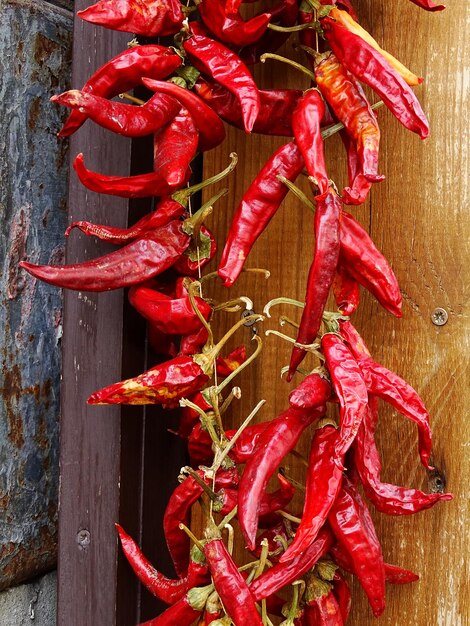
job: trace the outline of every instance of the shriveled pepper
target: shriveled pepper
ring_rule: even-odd
[[[323,580],[312,571],[308,575],[304,600],[306,604],[305,609],[305,626],[343,626],[344,622],[339,605],[333,592],[333,585],[328,581]]]
[[[156,94],[141,106],[131,105],[109,100],[100,96],[78,90],[70,90],[51,98],[52,102],[64,105],[85,115],[99,125],[111,131],[124,136],[134,138],[149,135],[159,130],[173,119],[179,110],[179,104],[173,99],[163,94]]]
[[[150,90],[172,96],[183,106],[188,110],[199,133],[199,141],[198,146],[199,150],[204,151],[210,150],[220,144],[225,139],[225,131],[223,123],[217,114],[195,94],[173,83],[155,80],[147,77],[141,80]]]
[[[184,18],[180,2],[176,0],[160,0],[156,2],[152,0],[100,0],[96,3],[76,13],[83,20],[114,30],[132,33],[150,38],[175,34],[181,29]]]
[[[302,381],[289,395],[289,405],[298,409],[308,409],[325,405],[330,398],[332,391],[331,385],[327,377],[327,372],[323,370],[321,371],[313,372],[305,377]]]
[[[239,486],[238,517],[243,535],[250,550],[254,548],[261,498],[266,489],[269,480],[285,455],[294,448],[302,433],[311,423],[322,416],[325,411],[325,407],[319,407],[314,409],[304,410],[290,408],[271,421],[260,436],[258,443],[252,456],[247,461]]]
[[[293,182],[301,172],[304,165],[301,153],[293,141],[283,146],[274,153],[263,167],[244,195],[233,219],[229,234],[224,248],[218,273],[224,282],[224,286],[230,287],[236,280],[243,268],[246,259],[252,247],[278,209],[282,201],[287,194],[288,188],[278,180],[277,176],[281,175]]]
[[[183,46],[190,60],[197,69],[211,78],[231,92],[239,102],[246,132],[251,132],[260,110],[260,99],[257,86],[247,68],[237,55],[220,43],[202,35],[193,34],[190,38],[186,39]]]
[[[182,63],[181,57],[168,48],[160,45],[150,44],[132,47],[125,50],[100,67],[88,80],[82,88],[82,92],[105,98],[111,98],[129,90],[140,84],[143,75],[154,79],[161,79],[165,78],[175,71]],[[87,114],[77,111],[73,111],[57,136],[63,137],[70,136],[87,120]]]
[[[225,357],[219,356],[216,360],[216,367],[218,376],[224,377],[228,376],[245,362],[247,357],[246,345],[241,345],[236,348]]]
[[[345,316],[349,316],[356,311],[359,304],[360,293],[359,292],[359,283],[349,273],[343,265],[341,261],[341,252],[340,257],[332,287],[336,303],[340,312]]]
[[[334,53],[340,62],[357,78],[371,87],[381,98],[385,104],[399,121],[409,130],[418,134],[422,140],[429,135],[429,126],[425,115],[418,100],[410,87],[396,71],[390,65],[381,54],[360,37],[344,28],[329,17],[325,17],[321,22],[324,33]]]
[[[271,13],[261,13],[246,21],[244,21],[238,12],[234,13],[227,13],[224,3],[219,0],[202,0],[198,5],[198,11],[205,25],[217,38],[225,43],[238,47],[245,46],[255,42],[259,39],[266,30],[271,18]]]
[[[185,595],[173,605],[167,609],[160,615],[139,625],[140,626],[176,626],[190,626],[204,609],[205,604],[214,587],[212,584],[205,587],[196,587],[187,591]]]
[[[217,246],[215,238],[212,232],[203,224],[200,230],[197,238],[195,237],[183,254],[177,260],[173,267],[174,270],[183,276],[196,277],[200,276],[200,272],[214,257],[217,250]]]
[[[333,591],[338,603],[344,625],[346,624],[351,608],[351,591],[348,583],[340,571],[336,570],[334,575],[333,582],[334,587]]]
[[[340,231],[341,203],[335,191],[331,187],[327,192],[316,197],[316,209],[314,222],[315,242],[314,258],[309,271],[304,307],[297,336],[297,343],[304,344],[312,344],[315,339],[320,328],[323,313],[334,277],[339,256],[340,248]],[[291,356],[288,373],[287,380],[291,380],[297,368],[303,359],[306,353],[304,349],[294,346]]]

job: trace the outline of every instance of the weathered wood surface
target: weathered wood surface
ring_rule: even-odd
[[[444,13],[428,14],[407,1],[363,0],[356,3],[361,20],[383,46],[427,80],[416,91],[431,122],[431,137],[423,142],[403,129],[386,109],[378,113],[382,131],[381,170],[388,178],[373,189],[368,203],[354,211],[394,267],[404,295],[404,312],[402,320],[393,319],[363,290],[360,309],[353,319],[377,360],[406,378],[423,397],[431,414],[434,437],[434,462],[440,473],[430,478],[418,463],[416,430],[413,425],[385,407],[381,406],[380,444],[386,480],[430,490],[439,488],[441,480],[456,499],[413,517],[394,518],[373,514],[387,560],[421,573],[420,583],[387,589],[387,610],[379,622],[385,626],[469,625],[469,471],[469,427],[467,418],[469,367],[468,297],[469,293],[468,248],[469,152],[468,47],[470,7],[466,1],[455,0]],[[252,251],[247,266],[270,268],[270,281],[243,274],[230,292],[252,296],[258,312],[269,299],[282,295],[302,299],[313,247],[312,216],[297,201],[288,198]],[[227,143],[205,156],[205,177],[227,165],[229,151],[236,150],[240,158],[237,171],[230,181],[230,194],[219,202],[211,221],[219,242],[225,239],[234,211],[245,189],[267,158],[284,141],[229,131]],[[288,362],[290,348],[275,337],[268,337],[262,359],[241,376],[242,400],[234,409],[234,423],[238,423],[262,397],[268,401],[258,420],[270,419],[287,406],[288,385],[278,377],[280,368]],[[307,87],[302,77],[271,61],[254,73],[263,87]],[[379,623],[373,618],[362,590],[355,582],[351,626],[366,626]],[[333,179],[341,186],[345,181],[345,158],[341,144],[334,138],[328,141],[328,162]],[[434,326],[430,317],[436,307],[444,307],[450,316],[447,325]],[[280,307],[266,326],[277,327],[277,314],[299,318],[298,311]],[[290,457],[286,462],[294,478],[304,479],[302,469]],[[228,295],[220,286],[214,292],[223,301]],[[306,454],[308,449],[308,435],[300,449]],[[219,325],[220,332],[230,323],[225,319]]]
[[[40,1],[18,2],[0,1],[0,206],[1,224],[0,255],[2,266],[0,281],[1,372],[0,385],[0,590],[54,568],[56,559],[58,485],[58,432],[60,365],[60,343],[62,331],[62,293],[38,282],[17,267],[24,258],[37,263],[60,262],[63,258],[63,233],[66,225],[67,145],[57,139],[56,133],[60,126],[60,112],[49,100],[51,93],[66,89],[69,82],[72,20],[69,12]]]

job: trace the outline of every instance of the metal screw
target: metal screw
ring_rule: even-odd
[[[255,325],[257,320],[253,319],[252,320],[248,320],[244,325],[248,327],[251,327],[252,334],[255,335],[257,334],[257,329]],[[250,309],[246,309],[242,311],[241,316],[242,319],[252,315],[255,315],[255,311]]]
[[[442,326],[446,324],[448,320],[448,314],[446,310],[440,307],[437,307],[433,312],[431,316],[432,323],[437,326]]]
[[[76,540],[78,544],[82,549],[86,549],[89,545],[91,541],[91,536],[89,531],[85,529],[82,529],[78,531],[77,535]]]

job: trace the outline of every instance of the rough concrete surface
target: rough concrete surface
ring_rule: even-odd
[[[56,626],[56,572],[52,572],[37,579],[30,583],[11,588],[0,593],[0,626]]]

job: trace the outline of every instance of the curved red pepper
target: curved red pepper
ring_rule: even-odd
[[[233,219],[229,234],[224,248],[218,274],[223,279],[225,287],[230,287],[236,280],[243,268],[246,259],[256,240],[266,227],[287,194],[288,188],[276,178],[279,174],[293,182],[301,172],[304,165],[301,153],[294,142],[290,142],[279,149],[270,157],[244,195]]]
[[[143,76],[147,76],[154,79],[161,79],[165,78],[175,71],[182,63],[181,57],[168,48],[160,45],[150,44],[132,47],[125,50],[100,67],[86,82],[81,91],[106,98],[111,98],[129,90],[140,84]],[[78,111],[73,111],[57,136],[63,137],[70,136],[86,121],[87,115]]]
[[[86,187],[94,192],[99,193],[127,198],[138,198],[156,196],[168,195],[175,190],[175,186],[168,183],[161,173],[155,172],[131,176],[110,176],[89,170],[85,167],[83,154],[79,153],[73,162],[73,166],[81,183]],[[187,173],[187,180],[190,175],[190,170]],[[183,181],[180,186],[185,182]]]
[[[333,585],[329,582],[322,580],[313,572],[308,575],[306,589],[304,597],[305,605],[305,615],[304,620],[305,626],[344,626],[344,622],[339,604],[333,592]]]
[[[212,591],[213,585],[200,588],[197,587],[189,590],[181,599],[172,606],[167,609],[160,615],[139,625],[140,626],[191,626],[203,610],[208,597]]]
[[[447,6],[440,4],[436,4],[430,0],[411,0],[411,2],[412,2],[421,8],[431,12],[444,10]]]
[[[314,222],[315,240],[315,248],[314,257],[308,274],[305,302],[296,341],[302,344],[312,344],[315,339],[320,328],[323,313],[334,278],[340,251],[340,231],[341,203],[336,193],[331,187],[328,192],[316,197],[316,209]],[[289,382],[306,353],[303,349],[295,346],[292,351],[287,378]]]
[[[36,278],[59,287],[77,290],[100,292],[133,285],[144,281],[161,273],[173,265],[176,260],[189,245],[190,237],[182,230],[182,222],[174,220],[157,229],[143,234],[139,239],[128,244],[120,249],[98,258],[86,262],[62,266],[41,266],[22,261],[20,265]]]
[[[236,54],[221,44],[203,35],[193,34],[190,38],[186,39],[183,46],[193,65],[200,71],[209,76],[218,83],[223,86],[235,96],[239,103],[241,108],[245,131],[251,133],[260,109],[260,99],[257,86],[248,69]]]
[[[293,408],[302,409],[309,409],[325,405],[331,396],[332,390],[331,385],[326,376],[317,372],[313,372],[305,377],[302,381],[289,395],[289,403]]]
[[[304,430],[315,420],[324,415],[325,407],[320,407],[312,410],[300,410],[292,408],[285,411],[269,423],[261,435],[253,455],[248,459],[240,482],[239,491],[238,517],[241,529],[249,550],[254,549],[261,500],[270,478],[286,454],[294,448]]]
[[[334,594],[338,602],[339,607],[344,624],[346,624],[351,608],[351,591],[349,585],[343,575],[337,570],[334,575],[333,581],[334,589]]]
[[[71,90],[52,97],[50,101],[67,106],[82,113],[99,125],[111,131],[124,136],[133,138],[145,136],[153,133],[160,129],[173,119],[179,109],[179,104],[173,99],[163,94],[156,94],[142,106],[129,105],[122,102],[111,101],[105,98],[79,90]]]
[[[390,65],[381,54],[360,37],[349,31],[330,18],[326,17],[321,22],[326,37],[334,53],[339,60],[354,76],[371,87],[380,97],[394,115],[407,129],[418,133],[422,140],[429,135],[429,125],[420,104],[411,88],[404,80]]]
[[[224,42],[236,47],[246,46],[259,40],[266,30],[271,18],[271,13],[262,13],[246,21],[243,20],[239,13],[227,13],[223,2],[219,0],[202,0],[198,5],[198,11],[206,27],[219,39]]]
[[[194,333],[186,335],[181,337],[179,354],[184,355],[193,355],[201,352],[206,343],[208,339],[208,333],[205,327]]]
[[[335,461],[335,451],[339,441],[339,433],[337,429],[329,424],[317,429],[312,440],[309,460],[304,507],[300,524],[296,532],[294,540],[281,557],[279,562],[284,562],[296,557],[314,541],[320,529],[323,525],[341,487],[342,471]]]
[[[217,249],[217,244],[214,235],[205,225],[201,226],[198,239],[194,238],[186,250],[177,260],[173,266],[173,269],[184,277],[198,277],[200,272],[215,256]]]
[[[77,12],[77,16],[88,22],[118,31],[128,32],[150,38],[175,34],[181,29],[184,17],[179,0],[129,0],[128,0],[101,0],[83,10]]]
[[[223,377],[227,377],[245,362],[247,357],[246,345],[241,345],[236,348],[225,357],[219,356],[216,360],[216,365],[217,375]]]
[[[356,310],[359,304],[360,295],[359,288],[359,283],[348,272],[341,262],[341,252],[340,257],[333,283],[333,291],[336,303],[339,310],[343,315],[348,316],[352,315]]]
[[[223,123],[216,113],[195,94],[173,83],[155,80],[148,78],[142,78],[142,81],[149,89],[158,93],[163,93],[172,96],[188,110],[194,122],[199,133],[199,141],[198,146],[200,151],[207,151],[219,145],[225,139],[225,131]]]

